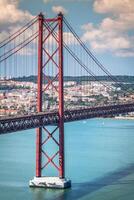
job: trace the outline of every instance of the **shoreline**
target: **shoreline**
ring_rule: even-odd
[[[114,117],[98,117],[95,119],[111,119],[124,120],[134,120],[134,115],[133,117],[125,116],[116,116]]]
[[[119,120],[134,120],[134,117],[129,117],[125,116],[127,117],[123,116],[119,116],[121,117],[118,116],[116,117],[102,117],[90,118],[91,119],[109,119],[114,120],[112,119]],[[87,120],[87,119],[86,118],[86,120]]]
[[[119,119],[130,120],[134,120],[134,116],[130,117],[132,116],[115,116],[114,119]]]

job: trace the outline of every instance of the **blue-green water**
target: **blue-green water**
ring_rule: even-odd
[[[95,119],[91,120],[83,121],[69,123],[65,125],[65,145],[66,167],[66,177],[69,177],[72,181],[72,188],[64,190],[41,189],[37,188],[29,188],[28,185],[29,180],[34,177],[35,173],[35,130],[30,130],[22,132],[4,135],[0,135],[0,200],[67,200],[73,200],[77,199],[82,200],[117,200],[134,200],[134,120]]]

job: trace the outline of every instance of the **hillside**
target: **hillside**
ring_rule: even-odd
[[[85,81],[95,81],[95,79],[93,77],[89,76],[65,76],[64,79],[64,81],[78,81],[76,82]],[[114,78],[120,82],[130,83],[134,83],[134,76],[119,75],[117,76],[113,76]],[[29,77],[24,76],[22,77],[14,78],[11,80],[20,81],[28,82],[32,82],[36,83],[37,81],[37,76],[27,76]],[[100,81],[111,81],[111,79],[107,76],[96,76],[96,79]],[[48,77],[51,79],[54,77]]]

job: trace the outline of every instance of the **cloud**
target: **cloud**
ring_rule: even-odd
[[[19,9],[19,0],[0,0],[0,8],[1,12],[0,19],[0,41],[2,41],[6,38],[7,38],[11,35],[17,31],[25,24],[32,19],[33,19],[34,15],[33,17],[28,11],[24,11]],[[18,51],[16,54],[23,56],[23,55],[27,54],[27,56],[29,56],[35,54],[35,49],[32,48],[33,46],[32,47],[28,45],[23,48],[23,50]],[[15,41],[16,45],[21,43],[24,39],[24,34],[16,38]],[[33,29],[30,28],[28,31],[25,31],[25,38],[31,37],[29,36],[33,34],[32,33]],[[12,49],[14,45],[11,41],[9,49]],[[34,44],[36,42],[35,39],[32,43]],[[19,46],[17,49],[20,48]],[[35,29],[37,28],[35,27],[34,27]]]
[[[16,22],[23,23],[24,21],[31,20],[33,16],[27,11],[24,11],[18,8],[19,4],[19,0],[0,0],[0,12],[1,10],[0,19],[0,25],[4,25],[5,24],[7,25],[18,23]]]
[[[116,13],[114,14],[123,13],[133,13],[134,11],[134,1],[132,0],[95,0],[94,3],[94,5],[93,6],[95,11],[99,13]]]
[[[78,44],[77,40],[71,32],[64,32],[63,34],[63,38],[64,42],[68,45],[77,45]]]
[[[53,6],[52,9],[53,12],[57,14],[60,12],[64,13],[62,14],[67,14],[68,11],[62,6]]]
[[[129,51],[131,50],[126,51],[122,51],[124,50],[117,52],[117,56],[124,57],[134,57],[134,51]]]
[[[0,12],[1,10],[0,18],[0,41],[1,41],[7,36],[13,32],[14,32],[14,28],[15,30],[17,26],[21,26],[23,25],[32,19],[33,19],[34,15],[33,17],[28,11],[24,11],[20,9],[19,8],[19,0],[0,0]]]
[[[93,6],[95,11],[100,14],[104,13],[108,15],[108,16],[103,19],[99,24],[95,25],[91,23],[86,24],[82,26],[84,33],[82,37],[83,40],[89,42],[91,49],[100,52],[108,51],[111,52],[117,56],[127,57],[134,56],[134,37],[130,35],[132,35],[134,27],[134,1],[132,0],[95,0]]]
[[[77,40],[71,32],[63,32],[63,40],[66,45],[78,45],[78,44]],[[57,43],[53,36],[51,34],[46,41],[46,44],[49,44],[51,46],[52,45],[56,45]],[[55,31],[55,35],[56,33],[58,35],[57,31]]]

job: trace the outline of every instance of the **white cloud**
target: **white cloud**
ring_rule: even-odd
[[[16,27],[20,27],[24,24],[26,23],[34,17],[27,11],[23,11],[18,8],[19,4],[19,0],[0,0],[0,9],[1,13],[0,16],[0,41],[1,41],[5,38],[9,36],[9,34],[14,33],[16,29]]]
[[[100,24],[96,25],[94,25],[91,23],[86,24],[81,27],[85,31],[82,38],[84,41],[88,41],[92,49],[98,51],[109,51],[118,56],[124,56],[122,57],[129,56],[134,56],[134,37],[129,34],[130,31],[133,31],[134,27],[134,1],[132,0],[95,0],[93,6],[94,6],[94,10],[98,13],[105,13],[109,14],[109,16],[103,19]]]
[[[73,35],[71,32],[63,32],[63,41],[64,41],[66,45],[77,45],[78,44],[77,40]],[[50,36],[49,37],[46,41],[47,44],[52,45],[56,45],[57,43],[53,36],[52,35]],[[55,30],[56,34],[58,34],[57,31],[56,32]]]
[[[12,30],[16,29],[16,26],[21,26],[31,20],[34,16],[31,15],[28,11],[24,11],[20,9],[19,8],[19,0],[0,0],[0,13],[1,11],[0,18],[0,40],[2,40],[4,35],[10,34]]]
[[[116,55],[122,57],[134,57],[134,51],[129,51],[131,50],[126,51],[122,51],[124,50],[117,52]]]
[[[127,13],[134,12],[134,1],[132,0],[95,0],[94,3],[94,10],[99,13],[116,13],[114,14],[123,13]]]
[[[68,11],[62,6],[53,6],[52,9],[53,12],[57,14],[61,12],[64,14],[67,14]]]
[[[63,34],[63,38],[64,42],[68,45],[77,45],[78,44],[77,40],[71,32],[64,32]]]
[[[31,16],[33,15],[27,11],[22,11],[24,10],[19,9],[19,0],[0,0],[0,12],[1,10],[0,19],[0,41],[2,41],[21,28],[22,26],[23,25],[30,21],[35,16]],[[15,42],[18,43],[19,43],[24,40],[22,35],[18,37]],[[26,38],[29,37],[29,34],[32,34],[32,29],[29,29],[28,33],[26,30],[25,35]],[[28,49],[27,54],[30,55],[32,54],[32,52],[34,53],[30,47],[25,47],[26,50],[26,48]],[[24,53],[21,51],[16,53],[21,55]]]
[[[0,12],[1,10],[0,19],[0,25],[9,24],[14,24],[18,22],[20,23],[21,21],[21,23],[28,20],[31,20],[33,16],[27,11],[23,11],[18,8],[19,4],[19,0],[0,0]]]

